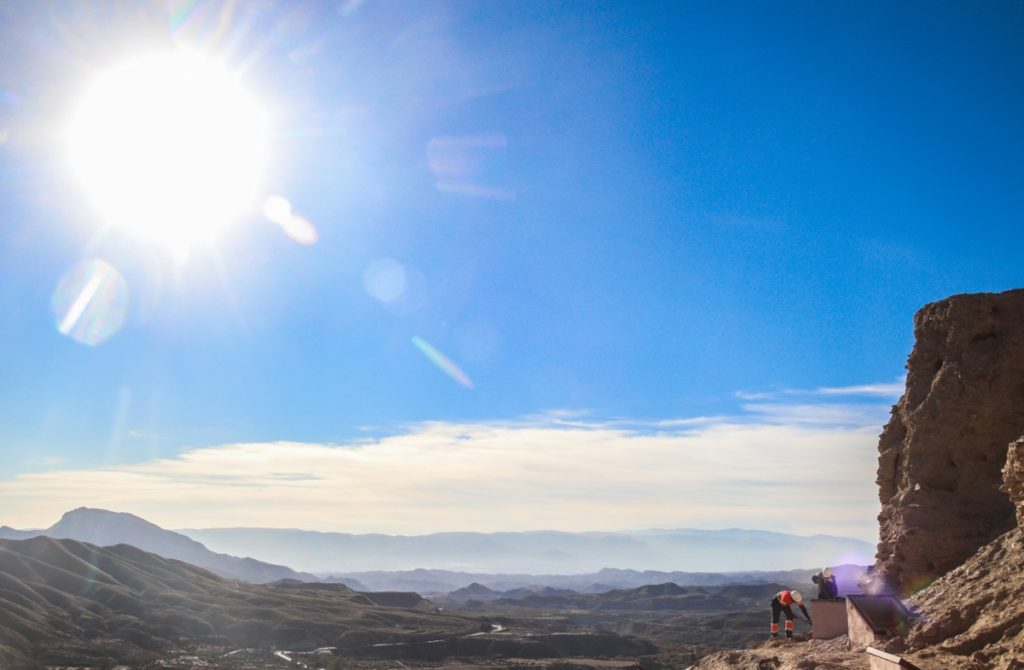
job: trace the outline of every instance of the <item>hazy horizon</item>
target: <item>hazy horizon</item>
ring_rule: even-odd
[[[711,533],[732,531],[792,535],[800,537],[844,537],[825,533],[801,536],[796,534],[754,528],[732,527],[719,527],[711,528],[689,527],[599,528],[568,531],[550,527],[539,527],[525,530],[509,531],[447,530],[410,534],[397,534],[371,532],[363,533],[353,533],[343,530],[316,530],[294,526],[205,526],[203,527],[169,527],[164,529],[186,535],[190,531],[219,530],[243,530],[296,531],[323,534],[364,535],[385,535],[395,537],[421,537],[444,534],[485,534],[519,533],[528,534],[563,533],[587,535],[624,534],[630,533],[637,534],[682,531],[705,532]],[[125,509],[106,509],[83,506],[64,511],[65,513],[83,510],[129,514],[152,523],[152,521]],[[0,524],[17,530],[44,530],[53,524],[45,524],[37,526],[15,526],[0,520]]]
[[[874,543],[831,535],[804,536],[756,530],[727,529],[723,530],[673,529],[602,532],[529,531],[488,533],[450,532],[419,535],[352,534],[291,529],[244,528],[164,529],[127,512],[77,507],[48,528],[33,530],[0,528],[1,539],[24,539],[37,535],[73,539],[103,546],[127,544],[244,579],[311,578],[309,573],[324,574],[375,571],[442,570],[487,574],[580,575],[608,569],[707,572],[713,573],[806,568],[810,565],[868,564],[875,552]],[[262,566],[247,565],[236,556],[264,562]]]

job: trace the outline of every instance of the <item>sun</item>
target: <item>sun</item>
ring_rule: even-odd
[[[258,192],[266,161],[267,114],[257,100],[244,90],[237,78],[215,61],[191,52],[172,52],[142,56],[98,75],[75,113],[69,133],[71,163],[107,225],[119,227],[133,235],[163,243],[177,255],[186,254],[197,245],[208,243],[252,206]]]

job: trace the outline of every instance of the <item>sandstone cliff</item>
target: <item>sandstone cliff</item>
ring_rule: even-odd
[[[878,482],[882,505],[877,567],[892,586],[904,592],[915,590],[961,564],[979,548],[1015,526],[1014,507],[999,488],[1008,443],[1024,434],[1024,289],[997,294],[958,295],[923,307],[915,316],[915,345],[907,364],[907,386],[880,438]]]

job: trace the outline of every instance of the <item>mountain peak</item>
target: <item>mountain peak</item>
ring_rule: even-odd
[[[162,529],[156,525],[130,513],[116,512],[95,508],[79,507],[64,514],[58,522],[49,528],[47,534],[56,537],[71,537],[101,545],[110,544],[110,538],[121,535],[127,532],[150,534],[170,532]]]
[[[101,518],[109,518],[111,517],[123,519],[131,519],[151,525],[155,525],[135,515],[125,512],[119,512],[98,508],[93,508],[82,506],[66,512],[61,517],[62,520],[66,519],[90,517]]]
[[[249,558],[242,558],[213,552],[199,542],[179,533],[165,529],[133,514],[88,507],[78,507],[63,514],[59,521],[46,530],[36,531],[21,531],[6,529],[0,533],[4,538],[21,539],[41,535],[59,539],[70,539],[102,547],[126,544],[168,558],[179,560],[206,568],[225,577],[256,582],[269,582],[284,578],[312,581],[316,579],[313,575],[298,573],[284,566],[267,563]]]

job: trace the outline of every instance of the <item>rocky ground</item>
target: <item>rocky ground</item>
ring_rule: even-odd
[[[904,656],[922,670],[1024,670],[1024,531],[1018,528],[984,547],[970,559],[917,594],[910,602],[922,616],[905,641],[896,639],[877,645],[880,649]],[[748,650],[719,652],[706,657],[694,666],[695,670],[734,670],[738,668],[764,670],[826,670],[832,668],[866,669],[870,666],[862,647],[851,646],[846,636],[828,641],[766,642]]]
[[[735,670],[740,667],[746,670],[835,670],[839,669],[858,670],[869,670],[869,661],[862,648],[852,648],[847,636],[831,640],[812,640],[798,637],[795,641],[779,640],[769,640],[745,650],[724,651],[709,655],[693,666],[693,670]]]
[[[905,646],[919,658],[937,660],[943,668],[970,670],[1024,670],[1024,531],[1016,529],[983,548],[963,565],[950,572],[916,595],[912,601],[924,616],[911,633]]]

